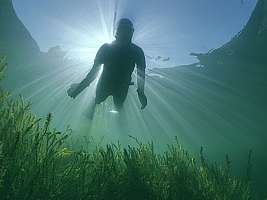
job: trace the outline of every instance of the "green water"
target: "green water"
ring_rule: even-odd
[[[249,150],[253,150],[255,187],[258,192],[265,193],[267,160],[266,148],[267,134],[266,136],[267,122],[266,114],[267,90],[266,47],[266,30],[256,23],[261,16],[263,22],[267,17],[263,14],[266,9],[266,1],[259,1],[251,19],[241,35],[223,47],[199,58],[201,66],[197,65],[180,66],[161,69],[155,68],[147,71],[146,84],[146,92],[148,99],[148,107],[141,112],[136,91],[136,84],[130,88],[122,113],[118,114],[112,112],[113,108],[112,99],[108,99],[97,107],[95,116],[93,120],[88,119],[87,115],[95,94],[96,81],[75,100],[68,97],[66,92],[71,83],[80,81],[89,70],[88,63],[75,61],[64,58],[64,52],[58,49],[49,53],[41,53],[27,31],[21,23],[14,29],[23,29],[20,36],[22,41],[18,49],[14,48],[5,49],[4,54],[8,55],[9,64],[3,86],[11,91],[14,96],[21,94],[28,100],[32,102],[32,110],[37,116],[44,117],[51,111],[53,118],[53,126],[64,131],[69,125],[73,130],[73,140],[85,137],[93,137],[96,143],[105,144],[118,141],[124,146],[135,143],[131,136],[135,137],[144,142],[153,141],[158,152],[166,149],[167,145],[173,143],[176,136],[180,143],[191,152],[197,154],[203,145],[208,158],[212,161],[220,161],[224,159],[225,154],[230,154],[236,174],[241,174],[239,168],[245,168]],[[238,53],[231,55],[227,52],[229,48]],[[29,48],[23,52],[23,47]],[[135,80],[135,73],[132,79]]]

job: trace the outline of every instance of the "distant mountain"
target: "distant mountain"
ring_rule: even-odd
[[[51,71],[60,69],[64,69],[70,62],[66,63],[67,62],[64,58],[66,53],[59,46],[53,47],[47,52],[41,52],[39,46],[30,33],[18,17],[14,9],[13,5],[12,0],[0,0],[0,55],[4,55],[8,57],[7,58],[8,66],[5,74],[6,76],[2,84],[7,88],[12,91],[17,88],[22,86],[38,78],[46,73],[51,73]]]
[[[267,0],[258,0],[255,8],[248,22],[242,30],[230,41],[221,47],[210,52],[202,54],[195,54],[199,60],[199,65],[204,65],[204,70],[193,67],[188,67],[195,72],[203,71],[201,72],[214,80],[220,81],[226,85],[235,89],[242,93],[242,92],[251,99],[255,100],[254,102],[259,106],[264,105],[267,100],[266,88],[267,86],[267,66],[266,68],[267,60]]]
[[[237,56],[243,59],[245,58],[250,59],[261,61],[266,59],[267,53],[267,0],[258,0],[256,7],[244,29],[229,42],[219,49],[213,52],[214,55],[222,53],[227,54],[230,56]]]
[[[248,22],[242,30],[231,40],[223,46],[208,53],[200,54],[194,54],[197,56],[201,63],[206,63],[208,62],[224,60],[224,62],[231,60],[242,59],[248,61],[252,60],[254,63],[255,61],[262,62],[266,62],[267,52],[267,0],[258,0],[255,8]]]
[[[14,8],[12,4],[12,0],[0,0],[0,54],[4,54],[9,55],[13,57],[16,56],[23,57],[34,56],[40,53],[40,50],[36,42],[32,37],[28,30],[26,29],[24,25],[17,16],[15,12]]]

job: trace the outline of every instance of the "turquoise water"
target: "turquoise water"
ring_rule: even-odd
[[[237,173],[246,165],[249,149],[253,150],[255,164],[254,171],[259,188],[266,184],[266,176],[267,158],[265,149],[267,138],[266,134],[267,122],[266,113],[267,109],[266,82],[266,62],[263,58],[266,54],[264,45],[266,29],[266,16],[257,14],[266,10],[266,1],[259,1],[259,6],[251,20],[245,28],[245,33],[238,39],[205,57],[192,60],[201,64],[172,67],[176,62],[175,55],[177,51],[171,49],[175,43],[168,42],[166,37],[150,48],[149,44],[157,35],[150,37],[140,36],[150,34],[147,27],[143,33],[140,29],[136,41],[142,45],[142,38],[146,39],[143,44],[145,49],[149,49],[146,56],[148,63],[146,78],[146,92],[148,99],[148,105],[145,110],[141,110],[136,91],[136,84],[131,86],[122,113],[115,113],[111,97],[98,106],[93,120],[88,119],[88,111],[93,102],[97,80],[89,87],[75,100],[68,97],[66,92],[72,83],[76,83],[82,80],[91,68],[94,56],[98,48],[102,43],[113,39],[113,30],[115,13],[119,16],[123,14],[115,4],[110,5],[108,12],[104,12],[105,6],[97,5],[101,13],[109,13],[100,20],[104,31],[93,30],[91,37],[64,26],[67,35],[74,31],[78,44],[85,43],[74,48],[69,52],[65,52],[58,47],[51,49],[46,53],[39,51],[38,46],[24,26],[17,19],[13,11],[9,16],[7,24],[14,26],[14,33],[18,33],[20,43],[13,47],[4,48],[8,57],[9,65],[4,83],[5,87],[11,90],[14,96],[21,94],[32,103],[33,112],[38,116],[45,117],[50,111],[53,115],[53,125],[61,131],[69,127],[73,130],[73,140],[85,137],[93,137],[96,143],[104,144],[112,142],[119,142],[125,146],[136,143],[130,135],[144,142],[153,141],[158,152],[164,149],[177,137],[180,143],[187,149],[194,153],[198,153],[202,145],[209,159],[220,161],[224,159],[225,154],[229,154]],[[162,28],[156,33],[160,34],[166,29]],[[263,23],[260,27],[255,25],[259,21]],[[6,41],[0,37],[1,45]],[[134,71],[133,79],[135,83],[136,76]],[[238,54],[229,53],[229,49]]]

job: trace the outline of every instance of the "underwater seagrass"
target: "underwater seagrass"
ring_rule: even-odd
[[[105,147],[97,147],[93,150],[89,151],[84,147],[79,150],[73,150],[66,141],[72,131],[68,129],[64,132],[59,132],[50,125],[52,118],[50,113],[45,120],[35,117],[30,110],[30,104],[21,98],[11,99],[6,91],[1,88],[0,95],[0,192],[2,200],[15,199],[39,200],[58,199],[103,199],[110,200],[141,199],[152,200],[177,199],[206,200],[222,199],[247,200],[251,199],[250,178],[250,157],[247,171],[247,175],[242,178],[235,177],[231,172],[231,163],[227,155],[225,164],[221,166],[207,162],[201,149],[199,158],[197,160],[181,147],[177,141],[161,154],[155,153],[153,143],[143,144],[136,139],[137,146],[133,147],[123,148],[118,144],[110,144]],[[1,65],[0,72],[4,69]]]

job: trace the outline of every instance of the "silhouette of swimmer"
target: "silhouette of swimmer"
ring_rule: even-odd
[[[128,92],[129,86],[132,85],[131,78],[132,73],[136,65],[137,67],[137,84],[138,88],[137,91],[139,100],[141,104],[141,109],[145,108],[147,104],[147,100],[146,96],[144,92],[145,78],[145,72],[146,64],[145,57],[144,53],[142,49],[136,45],[132,43],[132,39],[134,31],[133,23],[128,19],[124,18],[119,21],[116,32],[115,37],[116,39],[110,44],[105,44],[100,47],[95,58],[93,67],[84,80],[83,80],[78,84],[72,84],[70,89],[68,91],[68,95],[73,98],[75,98],[87,87],[93,82],[97,75],[101,65],[103,64],[103,71],[98,82],[96,92],[95,102],[93,106],[93,111],[91,112],[92,118],[96,103],[99,104],[104,101],[105,101],[108,96],[112,96],[115,107],[118,111],[122,108]]]

